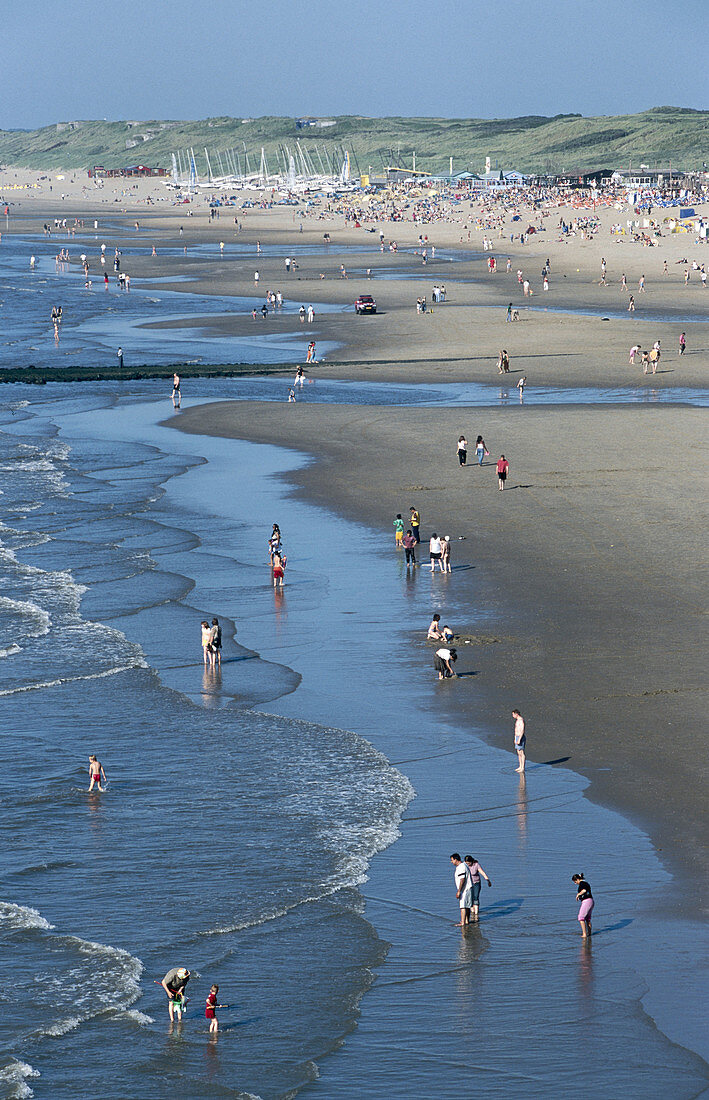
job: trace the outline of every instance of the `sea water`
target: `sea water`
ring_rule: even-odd
[[[223,599],[216,592],[205,607],[196,598],[201,572],[213,584],[215,559],[199,553],[201,535],[160,514],[161,484],[200,460],[176,458],[154,447],[90,439],[100,397],[87,400],[86,440],[60,441],[49,409],[15,404],[0,416],[0,694],[4,719],[0,750],[0,825],[4,840],[0,865],[0,997],[0,1096],[44,1094],[34,1075],[40,1073],[54,1096],[75,1097],[169,1095],[282,1097],[315,1074],[316,1061],[339,1044],[354,1022],[360,998],[386,948],[363,916],[358,892],[372,854],[392,841],[412,788],[370,743],[349,731],[255,713],[244,706],[295,689],[299,679],[285,666],[266,662],[233,642]],[[154,983],[173,965],[189,965],[195,990],[183,1031],[166,1033],[164,994]],[[231,1048],[211,1048],[203,1042],[204,998],[212,981],[221,984],[220,999],[234,1004],[221,1022],[239,1032]],[[205,676],[199,646],[199,621],[220,613],[226,639],[222,676]],[[87,762],[91,751],[104,763],[110,782],[105,795],[87,795]],[[233,544],[221,565],[233,585],[252,585],[250,563],[239,564]],[[232,679],[239,686],[222,707],[209,704],[217,692],[222,702]],[[167,685],[145,657],[153,651],[165,669]],[[260,590],[270,602],[270,575],[262,566]],[[156,568],[156,550],[175,567]],[[66,412],[81,405],[70,392]]]

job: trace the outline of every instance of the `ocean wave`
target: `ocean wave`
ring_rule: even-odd
[[[0,646],[0,659],[10,656],[14,656],[22,651],[22,647],[14,643],[7,646]]]
[[[43,457],[35,459],[21,458],[14,459],[0,463],[0,472],[5,473],[13,473],[18,471],[27,472],[46,472],[57,473],[56,468],[51,459]]]
[[[50,930],[54,928],[36,909],[8,902],[0,902],[0,927],[8,927],[14,930],[25,930],[32,929]]]
[[[8,696],[62,685],[68,683],[98,679],[115,675],[138,668],[149,668],[148,662],[141,658],[125,665],[113,667],[99,672],[88,674],[64,677],[60,677],[50,681],[36,682],[9,689],[0,689],[0,696]]]
[[[27,1078],[38,1078],[41,1074],[29,1064],[14,1059],[0,1069],[0,1081],[10,1089],[4,1094],[10,1100],[28,1100],[35,1095],[27,1082]]]
[[[63,869],[76,866],[76,862],[72,860],[54,860],[51,861],[30,865],[8,872],[9,875],[17,876]],[[54,794],[49,797],[55,799]],[[83,787],[82,792],[86,790]]]
[[[130,1009],[126,1010],[122,1010],[120,1013],[121,1018],[125,1018],[134,1022],[140,1026],[147,1026],[155,1022],[154,1018],[147,1014],[135,1009]]]
[[[51,627],[51,617],[47,611],[31,600],[18,600],[0,595],[0,613],[4,612],[22,616],[25,621],[29,619],[34,628],[28,631],[29,637],[39,637],[48,634]]]
[[[36,989],[38,982],[48,1006],[54,1009],[54,1018],[28,1034],[25,1039],[58,1038],[80,1027],[83,1023],[101,1016],[114,1016],[128,1012],[141,995],[140,980],[144,969],[142,961],[124,949],[69,934],[59,934],[37,911],[0,902],[0,913],[6,908],[18,927],[34,927],[46,935],[47,957],[53,958],[51,969],[30,979]],[[138,1011],[131,1013],[131,1019],[143,1026],[153,1020]]]
[[[71,1016],[64,1019],[60,1019],[55,1023],[35,1034],[53,1038],[58,1038],[79,1027],[83,1021],[83,1017]]]

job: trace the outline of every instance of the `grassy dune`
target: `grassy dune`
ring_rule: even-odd
[[[88,121],[56,124],[34,131],[0,131],[0,164],[39,169],[82,169],[98,162],[112,168],[140,162],[170,168],[172,151],[194,147],[199,173],[206,173],[203,150],[248,149],[251,170],[257,170],[262,145],[274,169],[279,146],[293,147],[298,137],[318,165],[316,145],[323,160],[330,156],[339,164],[341,146],[352,151],[360,170],[380,171],[384,163],[411,166],[414,151],[417,168],[429,172],[448,171],[450,157],[454,157],[454,171],[482,171],[486,156],[490,156],[493,166],[538,172],[623,167],[644,163],[689,169],[700,168],[709,155],[709,112],[661,106],[635,115],[586,118],[578,115],[536,116],[498,120],[468,119],[335,117],[335,127],[297,131],[293,118],[267,117],[244,121],[238,118],[216,118],[198,121]],[[127,142],[139,142],[128,149]]]

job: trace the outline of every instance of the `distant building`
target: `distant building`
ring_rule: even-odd
[[[613,172],[606,170],[600,182],[603,186],[630,189],[659,188],[683,185],[686,178],[686,173],[676,168],[667,167],[651,169],[644,166],[638,170],[617,170]]]
[[[124,178],[163,177],[168,174],[166,169],[157,167],[150,167],[142,165],[138,165],[121,168],[108,169],[100,165],[95,165],[87,171],[89,178]]]
[[[301,130],[311,128],[328,128],[336,125],[336,121],[331,119],[326,119],[308,116],[304,116],[295,120],[296,129]]]

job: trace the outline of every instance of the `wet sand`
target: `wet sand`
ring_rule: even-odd
[[[470,566],[479,574],[489,602],[482,625],[475,604],[453,628],[476,639],[460,646],[459,671],[469,672],[446,695],[446,708],[508,742],[509,710],[518,705],[529,722],[529,753],[533,760],[561,760],[591,780],[590,796],[634,817],[683,876],[692,907],[704,903],[706,759],[702,749],[706,715],[704,521],[699,500],[707,475],[706,418],[702,410],[683,408],[578,407],[471,409],[318,406],[219,403],[185,410],[173,425],[183,431],[273,442],[315,455],[316,463],[287,476],[306,497],[380,529],[383,546],[390,542],[393,516],[415,505],[421,511],[424,542],[433,530],[452,537],[455,586],[456,572]],[[458,467],[454,442],[463,431],[471,444],[480,432],[492,451],[484,466]],[[498,492],[494,461],[503,451],[512,465],[508,487]],[[430,654],[421,653],[421,676],[429,676]]]

